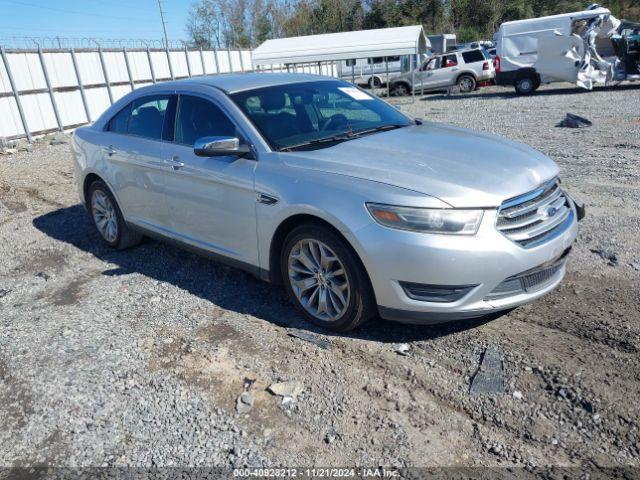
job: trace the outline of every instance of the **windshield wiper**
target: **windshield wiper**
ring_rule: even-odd
[[[373,133],[401,128],[408,125],[396,124],[386,124],[374,128],[353,132],[346,132],[343,134],[312,140],[298,144],[281,148],[280,151],[290,151],[294,149],[328,143],[337,143],[357,138],[361,136]]]
[[[369,129],[354,132],[350,134],[350,138],[358,137],[360,136],[378,132],[391,130],[401,128],[409,125],[397,124],[386,124],[380,126]]]
[[[354,138],[347,134],[342,134],[338,135],[312,140],[298,144],[293,145],[280,148],[280,151],[290,151],[294,149],[303,147],[310,146],[318,145],[326,143],[336,143]]]

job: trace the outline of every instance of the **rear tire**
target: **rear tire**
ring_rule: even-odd
[[[536,91],[539,86],[539,82],[538,79],[531,75],[520,76],[515,82],[514,85],[516,91],[518,95],[529,95]]]
[[[140,243],[142,239],[142,235],[130,229],[125,222],[121,211],[111,191],[103,181],[97,180],[90,185],[88,191],[88,204],[89,210],[97,230],[105,243],[109,246],[119,250],[131,247]]]
[[[476,79],[470,75],[461,75],[457,81],[457,85],[461,93],[467,93],[471,92],[475,90],[477,85]]]
[[[298,226],[286,237],[281,255],[280,267],[287,295],[291,301],[307,320],[318,326],[335,331],[342,332],[354,329],[369,320],[376,312],[375,302],[368,276],[356,255],[343,239],[326,227],[314,223]]]
[[[377,77],[373,77],[369,79],[368,84],[369,88],[372,89],[376,88],[380,88],[382,84],[382,81]]]

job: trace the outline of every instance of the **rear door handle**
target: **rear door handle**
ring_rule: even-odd
[[[104,152],[110,156],[116,153],[117,153],[115,149],[114,150],[112,146],[108,146],[110,147],[104,147],[102,148],[103,152]]]
[[[170,158],[165,160],[164,162],[170,166],[175,170],[184,167],[185,164],[183,162],[179,161],[179,157],[178,156],[174,156]]]

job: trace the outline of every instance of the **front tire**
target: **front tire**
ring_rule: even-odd
[[[375,303],[371,287],[365,271],[359,260],[343,239],[324,226],[315,224],[307,224],[295,228],[286,238],[282,252],[280,265],[286,291],[291,301],[307,320],[321,327],[342,332],[354,329],[369,320],[375,313]]]
[[[142,236],[138,233],[133,231],[127,226],[120,209],[112,193],[104,182],[97,180],[92,183],[88,190],[88,204],[91,215],[97,230],[105,243],[109,246],[116,249],[125,249],[140,243]]]

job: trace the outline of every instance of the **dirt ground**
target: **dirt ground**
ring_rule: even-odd
[[[401,108],[415,116],[495,133],[528,143],[558,161],[566,188],[588,206],[563,284],[547,297],[492,320],[456,322],[440,326],[409,326],[376,320],[347,335],[335,335],[307,326],[286,301],[282,290],[237,271],[152,240],[124,253],[104,247],[77,199],[68,144],[50,145],[43,141],[31,150],[0,157],[0,467],[41,466],[289,466],[488,467],[578,467],[592,472],[615,466],[640,467],[640,292],[640,86],[629,86],[585,92],[554,84],[531,97],[518,98],[510,91],[491,86],[469,95],[429,95]],[[470,386],[486,348],[497,351],[503,360],[505,394],[470,395]],[[290,400],[268,393],[267,386],[278,381],[298,382],[302,392]],[[593,127],[578,130],[555,127],[567,111],[592,119]],[[253,403],[246,413],[237,413],[238,396],[246,390]],[[292,335],[309,334],[317,344]],[[409,350],[400,355],[396,350],[406,342]]]

